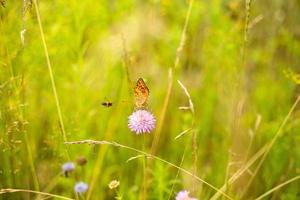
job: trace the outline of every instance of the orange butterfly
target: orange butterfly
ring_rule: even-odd
[[[134,99],[136,107],[137,108],[143,108],[147,106],[147,102],[149,95],[149,90],[147,86],[142,78],[139,78],[136,85],[134,89]]]

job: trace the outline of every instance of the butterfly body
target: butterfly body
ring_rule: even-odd
[[[134,88],[134,97],[135,105],[137,109],[142,109],[147,107],[147,102],[149,95],[149,90],[147,86],[142,78],[139,78],[137,82],[135,87]]]

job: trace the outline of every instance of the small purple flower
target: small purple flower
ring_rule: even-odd
[[[81,181],[82,182],[77,182],[74,187],[75,192],[81,194],[85,193],[88,189],[88,185],[85,183]]]
[[[130,115],[128,119],[128,126],[131,131],[136,132],[136,134],[146,133],[150,133],[155,127],[156,123],[156,121],[153,114],[148,111],[144,110],[137,110]]]
[[[65,176],[68,177],[68,172],[70,172],[74,170],[75,168],[75,166],[73,162],[67,162],[62,165],[62,170]]]
[[[183,191],[178,192],[176,198],[176,200],[196,200],[198,199],[189,197],[189,192],[185,190],[181,190]]]

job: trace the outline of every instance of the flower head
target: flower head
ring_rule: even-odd
[[[78,165],[83,166],[87,163],[87,159],[83,156],[79,156],[81,157],[78,157],[76,161]]]
[[[196,200],[198,199],[189,197],[189,192],[185,190],[181,190],[183,191],[178,192],[176,198],[176,200]]]
[[[109,188],[112,189],[117,188],[119,186],[120,182],[116,180],[112,180],[108,185]]]
[[[75,192],[81,194],[85,193],[88,189],[88,185],[85,183],[81,181],[82,182],[77,182],[74,187]]]
[[[75,168],[75,166],[73,162],[67,162],[62,165],[62,170],[65,176],[67,177],[68,176],[68,172],[70,172],[74,170]]]
[[[142,109],[134,112],[129,116],[128,121],[128,126],[131,131],[136,132],[136,134],[146,133],[150,133],[155,127],[156,121],[153,115],[153,114],[146,110],[142,110]]]

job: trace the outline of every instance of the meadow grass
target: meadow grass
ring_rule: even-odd
[[[300,3],[295,0],[286,1],[224,0],[201,1],[191,0],[108,1],[76,0],[65,1],[33,0],[16,1],[2,0],[0,6],[0,199],[154,199],[174,199],[180,190],[189,190],[190,196],[200,199],[299,199],[300,191],[299,171],[300,167],[299,134],[300,126],[299,113]],[[150,91],[147,109],[156,116],[156,128],[149,134],[136,135],[128,127],[128,117],[135,109],[133,88],[140,77],[144,79]],[[80,181],[86,182],[90,188],[81,194],[74,192],[74,185]],[[73,161],[76,165],[74,171],[62,172],[62,164]],[[111,189],[107,186],[114,180],[120,181],[120,185]],[[88,163],[80,165],[78,158],[85,158]],[[107,107],[100,105],[108,100],[113,106]]]

